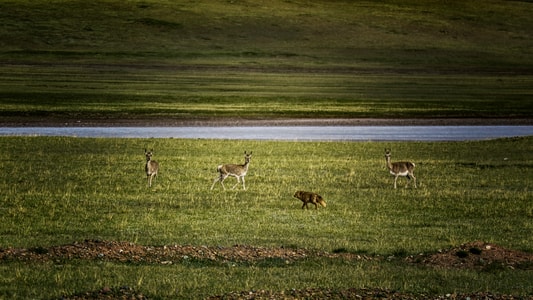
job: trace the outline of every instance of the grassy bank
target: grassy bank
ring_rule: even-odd
[[[471,75],[467,74],[441,75],[356,74],[264,73],[243,71],[236,74],[231,70],[184,71],[153,69],[134,69],[122,70],[118,80],[115,71],[87,70],[54,70],[55,74],[51,76],[47,67],[13,71],[3,77],[2,107],[0,112],[6,120],[42,119],[75,121],[79,120],[140,119],[156,120],[161,119],[274,118],[507,118],[528,118],[532,112],[531,89],[533,77],[523,75],[505,79],[500,75]]]
[[[529,16],[533,14],[532,3],[519,1],[486,1],[481,5],[459,1],[374,1],[370,2],[316,1],[270,1],[266,3],[251,1],[197,1],[193,3],[157,1],[95,1],[88,3],[77,1],[13,1],[0,4],[0,62],[0,114],[3,120],[23,122],[38,119],[73,121],[87,119],[147,119],[170,118],[177,119],[237,117],[248,118],[282,118],[447,117],[529,118],[533,111],[531,95],[533,61],[530,51],[532,44]]]
[[[33,247],[65,244],[86,239],[129,241],[145,245],[165,245],[182,244],[220,246],[240,244],[270,247],[308,248],[331,252],[338,251],[384,256],[413,255],[476,240],[496,243],[509,248],[531,252],[532,196],[530,179],[532,138],[522,138],[472,142],[405,143],[395,142],[284,142],[162,139],[102,139],[49,137],[2,137],[0,143],[3,153],[1,185],[3,220],[0,225],[1,247]],[[258,264],[183,262],[174,265],[128,264],[109,262],[68,261],[43,263],[3,262],[1,268],[3,281],[1,294],[21,298],[66,294],[107,286],[133,286],[155,297],[203,297],[233,290],[252,289],[288,289],[302,287],[381,287],[408,291],[438,293],[487,290],[499,293],[524,294],[530,292],[531,271],[498,269],[490,272],[443,270],[405,265],[397,261],[333,261],[326,258],[311,258],[288,265],[279,260]],[[209,191],[219,163],[241,163],[245,150],[254,152],[246,182],[248,190],[222,191],[220,185]],[[393,160],[408,159],[415,162],[419,188],[392,188],[393,180],[385,169],[384,147],[392,148]],[[291,195],[298,189],[317,191],[325,197],[329,207],[325,209],[302,211],[300,202]],[[155,149],[155,158],[161,165],[160,175],[152,188],[148,188],[143,169],[145,147]]]

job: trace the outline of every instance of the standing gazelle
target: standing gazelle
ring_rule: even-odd
[[[152,179],[157,176],[159,165],[156,161],[151,159],[151,158],[153,154],[153,149],[149,151],[148,152],[146,148],[145,150],[146,163],[145,168],[146,174],[149,187],[151,187],[152,183]]]
[[[403,176],[407,177],[408,181],[405,187],[407,187],[410,181],[411,177],[413,178],[415,188],[417,187],[416,182],[416,178],[413,172],[414,172],[415,164],[411,162],[407,162],[405,161],[401,162],[397,162],[391,163],[391,154],[390,149],[385,149],[385,155],[387,167],[391,174],[395,176],[394,183],[394,188],[397,189],[397,180],[399,176]]]
[[[249,164],[252,156],[252,151],[248,155],[245,150],[244,154],[245,156],[245,163],[241,165],[233,164],[218,165],[217,170],[219,172],[219,176],[215,179],[211,187],[211,191],[214,187],[216,182],[220,182],[225,191],[225,187],[223,182],[228,176],[232,176],[236,178],[237,182],[232,189],[234,189],[240,183],[240,179],[242,179],[243,190],[246,190],[245,185],[245,180],[244,178],[247,173]]]

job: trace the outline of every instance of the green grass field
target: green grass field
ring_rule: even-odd
[[[530,24],[533,7],[529,1],[487,1],[481,4],[458,1],[292,1],[276,0],[267,2],[247,1],[93,1],[8,1],[0,4],[0,113],[3,120],[20,122],[45,119],[57,122],[91,119],[102,120],[127,119],[262,118],[416,118],[420,117],[529,118],[532,114],[533,58],[530,52],[533,47]]]
[[[331,252],[344,251],[369,255],[415,255],[479,240],[518,250],[533,252],[531,237],[533,214],[531,180],[533,142],[531,137],[472,142],[289,142],[165,139],[109,139],[42,137],[1,137],[0,143],[3,153],[1,182],[2,198],[1,247],[43,247],[93,239],[135,242],[142,245],[186,245],[231,246],[237,244],[271,247],[305,248]],[[445,270],[404,265],[400,262],[345,261],[322,258],[311,258],[289,265],[275,261],[253,264],[221,264],[198,261],[164,265],[79,261],[28,263],[8,260],[0,265],[2,297],[32,298],[44,295],[52,297],[109,286],[132,286],[155,298],[200,298],[235,290],[260,289],[279,290],[306,287],[380,287],[412,292],[441,293],[490,290],[495,293],[529,294],[532,271],[499,269],[494,271]],[[242,163],[244,150],[254,151],[247,180],[247,190],[222,190],[219,185],[210,191],[219,163]],[[384,147],[392,147],[393,161],[407,159],[415,162],[419,188],[405,188],[393,189],[393,180],[385,166]],[[298,189],[317,191],[325,197],[329,207],[317,210],[302,210],[300,201],[291,196]],[[144,147],[154,148],[155,158],[161,165],[160,175],[152,188],[147,188],[144,168]],[[228,178],[226,186],[231,187],[234,178]]]

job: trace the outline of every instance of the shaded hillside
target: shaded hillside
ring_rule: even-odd
[[[485,1],[482,6],[476,2],[451,1],[249,1],[66,1],[14,1],[0,4],[0,54],[4,60],[65,58],[97,60],[169,60],[179,62],[219,64],[262,64],[267,63],[302,65],[337,64],[359,66],[415,66],[442,67],[451,65],[495,68],[506,67],[532,68],[533,62],[530,52],[533,45],[530,27],[533,4],[519,1]]]

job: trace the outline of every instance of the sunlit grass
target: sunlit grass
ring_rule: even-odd
[[[284,290],[327,287],[335,289],[377,287],[418,293],[435,294],[443,296],[452,290],[456,292],[467,291],[498,291],[502,293],[527,295],[531,273],[503,270],[496,274],[485,272],[480,273],[472,271],[434,271],[401,265],[396,263],[354,262],[310,259],[287,265],[283,262],[260,266],[233,264],[209,265],[208,263],[194,262],[166,266],[142,265],[128,265],[104,262],[97,264],[90,264],[83,262],[60,265],[50,263],[38,264],[31,268],[23,263],[10,263],[0,267],[2,279],[1,295],[14,299],[37,298],[53,298],[89,290],[98,290],[107,286],[117,286],[117,282],[135,288],[151,298],[162,299],[200,299],[210,296],[223,294],[229,291],[258,290]],[[8,289],[10,285],[27,287],[23,290]],[[54,287],[53,292],[44,297],[43,292],[49,291],[48,287]]]
[[[460,75],[443,77],[437,74],[424,76],[388,74],[369,76],[349,74],[319,74],[311,75],[303,73],[284,75],[277,73],[229,73],[222,71],[197,73],[192,71],[149,69],[125,71],[117,81],[115,72],[103,73],[99,70],[79,70],[67,75],[50,75],[47,71],[37,72],[30,80],[25,73],[18,78],[5,74],[2,86],[3,92],[1,113],[8,117],[45,117],[73,119],[168,118],[177,119],[234,117],[245,118],[305,118],[426,117],[527,117],[533,106],[528,96],[533,79],[528,76],[514,76],[512,82],[503,84],[498,76]]]
[[[532,139],[523,138],[473,142],[404,143],[392,142],[295,142],[159,139],[108,139],[45,137],[2,137],[0,141],[4,156],[2,169],[11,171],[1,176],[3,222],[0,226],[2,247],[29,247],[59,245],[89,239],[129,241],[145,245],[163,245],[182,244],[220,246],[243,244],[258,246],[308,248],[331,252],[339,250],[380,256],[416,254],[440,249],[475,240],[487,241],[520,250],[531,251],[531,184],[527,175],[531,167]],[[399,266],[394,263],[350,262],[334,262],[312,259],[289,265],[254,266],[219,266],[201,262],[197,265],[180,264],[173,266],[129,266],[109,262],[101,266],[87,262],[43,263],[28,265],[16,262],[5,263],[2,267],[4,287],[1,294],[18,298],[35,297],[37,291],[27,286],[35,282],[50,295],[60,295],[112,285],[128,285],[162,297],[197,297],[244,289],[288,289],[302,286],[355,287],[373,286],[410,291],[442,293],[451,289],[468,291],[489,289],[498,292],[524,293],[527,289],[522,283],[531,279],[528,271],[505,272],[515,282],[510,285],[499,281],[501,273],[479,274],[467,271],[450,272]],[[254,152],[247,180],[248,191],[209,189],[220,163],[241,163],[245,150]],[[392,179],[385,168],[384,147],[392,148],[393,160],[408,159],[415,162],[419,188],[406,188],[392,189]],[[300,202],[291,196],[296,189],[313,190],[325,196],[328,208],[302,210]],[[161,163],[160,175],[152,188],[148,188],[143,169],[145,147],[154,148],[154,158]],[[172,280],[175,270],[190,272],[191,267],[197,275],[184,280]],[[465,285],[463,280],[475,277],[479,284]],[[8,289],[6,284],[14,281],[18,283]],[[216,280],[221,275],[232,280]],[[288,275],[305,273],[306,277]]]
[[[401,177],[398,190],[392,190],[392,180],[385,168],[383,148],[391,143],[311,142],[274,142],[158,139],[151,140],[121,139],[28,138],[2,138],[5,159],[4,166],[13,172],[3,177],[3,199],[6,216],[3,240],[4,246],[29,246],[66,243],[85,238],[132,240],[145,244],[181,243],[185,244],[230,245],[237,243],[274,246],[293,245],[329,250],[340,248],[385,254],[401,246],[408,251],[428,250],[476,239],[502,241],[518,248],[531,247],[525,242],[531,210],[527,200],[531,193],[529,183],[523,174],[529,170],[531,162],[527,154],[531,146],[528,139],[465,143],[393,143],[393,159],[410,159],[416,162],[419,189],[403,189],[405,180]],[[221,163],[242,163],[244,150],[254,152],[247,183],[248,190],[223,191],[218,184],[212,192],[208,190],[216,176],[216,166]],[[326,198],[329,207],[312,213],[300,211],[300,202],[291,196],[298,189],[317,191]],[[148,189],[143,171],[144,161],[142,154],[145,147],[156,149],[154,158],[161,163],[161,173],[152,189]],[[522,228],[516,232],[517,236],[509,237],[506,228]],[[227,186],[233,186],[233,178],[228,178]],[[490,144],[491,150],[486,152],[485,144]],[[472,219],[481,224],[472,227]],[[419,241],[421,231],[426,236]]]

